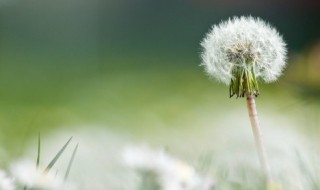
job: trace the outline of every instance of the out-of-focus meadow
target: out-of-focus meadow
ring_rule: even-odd
[[[81,156],[76,156],[71,175],[85,172],[80,166],[88,165],[86,169],[95,168],[91,174],[100,173],[99,168],[94,166],[95,159],[101,161],[114,153],[109,147],[120,149],[122,145],[133,143],[141,143],[165,149],[192,164],[211,152],[219,157],[225,157],[223,164],[232,165],[233,153],[241,152],[243,146],[254,146],[251,137],[250,125],[244,99],[228,98],[228,87],[208,79],[200,65],[200,41],[212,25],[235,15],[247,15],[258,16],[274,25],[283,36],[288,45],[288,66],[280,80],[271,84],[261,84],[261,94],[256,100],[263,130],[268,144],[275,143],[274,147],[305,141],[315,150],[319,151],[320,103],[320,23],[319,4],[312,1],[290,1],[259,3],[248,0],[241,3],[237,1],[214,2],[204,1],[155,1],[139,0],[135,1],[113,0],[77,0],[39,1],[1,0],[0,13],[0,166],[5,167],[13,160],[28,155],[35,160],[38,132],[42,135],[43,153],[49,157],[55,154],[48,147],[55,145],[62,146],[68,136],[74,136],[75,142],[79,142],[79,155],[88,155],[88,149],[97,150],[88,162],[80,164]],[[271,159],[277,159],[281,148],[275,153],[270,152]],[[103,132],[112,136],[102,136]],[[112,144],[114,137],[118,143]],[[257,157],[253,151],[252,157]]]

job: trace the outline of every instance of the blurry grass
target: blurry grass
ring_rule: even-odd
[[[110,57],[88,56],[79,57],[65,56],[55,56],[45,53],[38,56],[31,54],[17,54],[7,51],[2,58],[0,73],[0,84],[2,88],[0,95],[0,120],[1,132],[0,141],[9,152],[11,157],[20,154],[24,143],[28,138],[33,137],[40,132],[44,134],[60,127],[88,124],[101,124],[120,130],[124,130],[140,136],[145,132],[165,128],[196,127],[197,121],[203,113],[212,113],[212,118],[225,114],[227,110],[239,107],[245,109],[244,101],[228,98],[228,89],[223,85],[209,80],[204,74],[197,59],[188,57],[181,57],[149,55],[115,55]],[[258,101],[258,106],[270,105],[271,100],[277,109],[286,106],[289,92],[279,88],[279,84],[261,86],[262,91]],[[182,121],[195,119],[193,123],[184,122]],[[283,110],[274,110],[280,112]]]

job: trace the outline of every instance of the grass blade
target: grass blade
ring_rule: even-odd
[[[44,171],[45,172],[49,172],[49,171],[54,165],[62,154],[72,139],[72,137],[70,137],[70,138],[66,143],[55,156],[49,164]]]
[[[64,181],[66,181],[68,177],[70,170],[74,160],[78,147],[78,144],[77,144],[73,152],[70,160],[68,164],[67,170],[64,178]]]
[[[38,135],[38,148],[37,157],[36,166],[38,169],[40,162],[40,157],[41,145],[41,141],[40,132]]]

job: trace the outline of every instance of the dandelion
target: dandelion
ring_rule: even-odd
[[[258,79],[268,82],[275,81],[281,74],[286,63],[286,46],[282,38],[276,30],[268,24],[258,18],[248,17],[235,17],[233,18],[214,26],[201,43],[203,48],[202,59],[202,63],[209,76],[229,86],[229,93],[230,97],[234,96],[247,98],[247,106],[251,124],[259,156],[260,162],[265,172],[267,179],[271,181],[270,170],[264,146],[254,98],[259,95]]]
[[[6,173],[2,170],[0,170],[0,190],[14,190],[15,188],[14,184],[14,180],[12,178],[8,177]]]
[[[172,157],[167,154],[163,151],[159,151],[153,150],[145,146],[139,146],[135,147],[128,147],[124,150],[123,155],[124,163],[131,168],[141,172],[145,181],[147,176],[150,184],[148,185],[153,184],[151,189],[172,190],[186,190],[197,189],[208,190],[213,188],[214,184],[212,180],[207,177],[201,175],[197,173],[193,167],[178,159]],[[142,184],[146,184],[144,180]]]
[[[259,95],[259,91],[257,79],[261,78],[264,82],[273,82],[280,76],[286,63],[286,51],[285,44],[281,37],[275,29],[258,18],[256,19],[252,17],[235,17],[233,18],[214,26],[201,43],[203,48],[202,59],[202,64],[209,75],[217,80],[229,85],[230,89],[230,98],[234,95],[238,97],[243,97],[246,95]]]
[[[25,161],[20,161],[13,164],[11,168],[12,173],[15,178],[17,182],[17,183],[28,188],[29,189],[41,189],[46,190],[63,189],[63,182],[59,176],[55,174],[48,172],[48,173],[43,170],[45,169],[38,168],[37,169],[36,164],[31,161],[23,160]]]

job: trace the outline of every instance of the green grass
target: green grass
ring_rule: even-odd
[[[194,128],[191,123],[183,122],[189,119],[200,120],[203,113],[213,113],[212,117],[219,117],[230,110],[246,107],[244,101],[235,98],[229,99],[227,86],[208,80],[199,64],[199,60],[188,57],[163,57],[135,55],[105,57],[101,58],[88,56],[72,58],[68,56],[56,58],[49,54],[38,55],[28,54],[16,56],[10,52],[3,55],[3,62],[1,63],[0,78],[1,91],[0,96],[0,123],[1,129],[0,142],[9,153],[9,158],[18,156],[22,152],[24,143],[31,138],[35,139],[38,133],[47,134],[59,128],[89,124],[101,124],[119,130],[128,131],[135,135],[140,136],[147,132],[160,130],[164,128]],[[293,97],[287,89],[283,89],[278,83],[270,85],[261,85],[261,94],[257,101],[259,107],[268,107],[281,114],[287,105],[299,101]],[[294,117],[300,112],[293,112],[289,109],[288,113]]]

